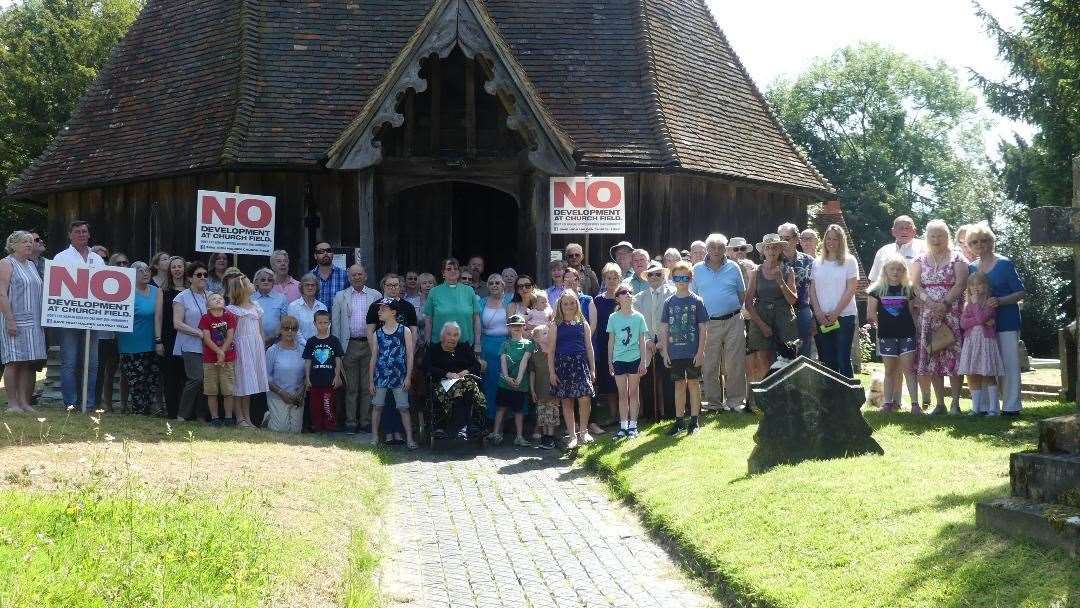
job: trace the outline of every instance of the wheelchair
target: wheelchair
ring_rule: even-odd
[[[418,409],[418,443],[427,445],[434,451],[479,450],[484,448],[487,423],[484,406],[472,404],[467,423],[468,432],[465,439],[459,437],[457,429],[450,428],[449,413],[441,411],[436,394],[436,387],[443,378],[435,378],[425,371],[424,378],[425,384],[423,406]],[[474,380],[481,386],[482,380]]]

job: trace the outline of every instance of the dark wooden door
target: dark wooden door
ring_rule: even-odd
[[[386,222],[382,234],[389,236],[381,253],[386,265],[380,272],[413,270],[432,272],[440,281],[439,262],[451,254],[460,259],[463,265],[472,254],[485,257],[487,272],[518,264],[518,207],[513,197],[499,190],[466,182],[441,182],[407,189],[389,198],[384,208]]]

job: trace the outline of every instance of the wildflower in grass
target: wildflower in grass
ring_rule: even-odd
[[[166,435],[171,437],[173,433],[172,428],[169,422],[166,422]]]
[[[68,405],[66,408],[67,411],[70,412],[74,410],[76,406],[72,405]]]
[[[48,419],[44,417],[40,417],[36,419],[40,423],[45,423],[47,420]]]
[[[98,418],[91,416],[90,419],[95,425],[100,424],[100,418]]]
[[[105,434],[104,438],[106,442],[111,442],[115,440],[115,437],[110,434]]]
[[[105,410],[103,409],[96,409],[95,412],[96,413],[100,415],[105,413]]]

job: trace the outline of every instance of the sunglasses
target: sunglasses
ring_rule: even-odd
[[[205,272],[197,272],[192,274],[193,278],[206,278],[209,274]]]
[[[516,285],[518,289],[529,288],[533,287],[533,283],[520,283]]]
[[[38,237],[36,238],[35,238],[32,240],[36,243],[42,243],[42,245],[45,241],[42,238]]]
[[[572,258],[576,258],[583,257],[583,254],[579,253],[570,253],[565,255],[567,256],[565,257]]]
[[[315,252],[317,254],[327,254],[332,253],[332,249],[316,249]]]
[[[691,281],[691,277],[687,275],[672,275],[672,281],[678,283],[688,283]]]
[[[281,329],[283,331],[298,331],[298,327],[288,327],[282,326]]]
[[[116,263],[117,266],[127,266],[129,265],[129,261],[127,260],[118,260]]]
[[[648,275],[646,276],[654,278],[658,278],[663,276],[663,272],[651,272],[646,274]]]

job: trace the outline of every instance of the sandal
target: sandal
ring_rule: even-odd
[[[607,434],[605,430],[597,424],[592,421],[589,425],[589,432],[593,435],[600,435]]]

